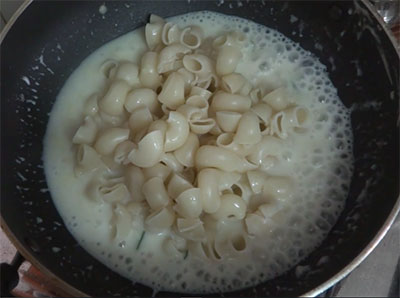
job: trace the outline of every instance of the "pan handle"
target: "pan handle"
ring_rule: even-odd
[[[19,279],[18,269],[25,260],[23,256],[17,251],[13,259],[10,264],[6,263],[1,263],[0,265],[1,279],[1,285],[0,289],[1,293],[1,297],[14,297],[11,293],[14,288],[18,285]]]

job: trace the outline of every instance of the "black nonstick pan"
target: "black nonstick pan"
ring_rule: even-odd
[[[254,287],[222,294],[226,296],[249,297],[316,295],[342,278],[358,265],[377,244],[389,228],[399,210],[399,56],[394,46],[394,41],[367,1],[292,1],[106,1],[107,13],[101,14],[98,10],[104,1],[54,1],[28,1],[20,10],[18,16],[1,36],[1,221],[2,227],[24,257],[45,273],[60,281],[64,289],[72,295],[109,296],[182,296],[178,293],[153,292],[149,287],[133,283],[110,270],[87,253],[74,239],[68,231],[53,204],[47,186],[42,164],[43,139],[49,115],[57,94],[73,70],[92,52],[105,43],[146,23],[150,13],[166,17],[198,10],[210,10],[240,16],[276,29],[316,55],[328,68],[331,79],[338,90],[339,96],[347,107],[352,107],[352,124],[354,136],[355,169],[345,209],[334,227],[321,246],[298,265],[308,267],[307,273],[302,275],[294,268],[283,275]],[[212,293],[218,297],[222,293]]]

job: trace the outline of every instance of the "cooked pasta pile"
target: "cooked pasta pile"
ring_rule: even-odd
[[[292,196],[296,183],[293,177],[268,175],[265,170],[273,166],[282,144],[289,135],[304,133],[308,128],[310,116],[307,109],[296,104],[296,95],[284,86],[271,91],[256,87],[234,70],[242,56],[241,48],[247,36],[240,32],[230,32],[210,40],[204,40],[202,30],[196,26],[181,28],[152,14],[150,21],[145,28],[145,37],[148,48],[139,61],[106,61],[101,68],[107,78],[107,85],[104,91],[96,93],[87,99],[84,109],[84,120],[72,139],[77,148],[75,175],[92,175],[87,188],[88,198],[113,205],[112,237],[122,245],[133,228],[132,220],[143,220],[145,232],[156,233],[169,231],[171,235],[164,244],[171,255],[188,254],[222,259],[246,248],[246,242],[263,232],[271,222],[271,218],[278,213]],[[228,232],[216,226],[226,220],[237,228]],[[255,195],[262,196],[262,200],[252,204],[252,199]]]

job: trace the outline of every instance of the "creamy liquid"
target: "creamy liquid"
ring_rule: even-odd
[[[101,64],[108,59],[137,61],[146,50],[143,28],[129,33],[103,46],[83,61],[68,80],[59,94],[51,114],[45,139],[44,161],[47,180],[55,204],[69,230],[85,249],[111,269],[135,282],[140,282],[156,289],[193,293],[227,291],[257,284],[281,274],[292,267],[319,245],[336,220],[344,205],[352,173],[352,137],[349,111],[344,107],[327,75],[325,67],[312,55],[278,32],[244,19],[208,12],[199,12],[174,17],[168,20],[182,26],[199,25],[208,37],[216,36],[229,31],[243,31],[248,39],[243,50],[243,57],[237,68],[254,86],[261,85],[272,89],[284,85],[290,86],[297,94],[297,104],[307,107],[311,113],[312,126],[307,133],[292,135],[285,141],[278,165],[269,170],[269,174],[291,176],[296,180],[296,192],[293,199],[279,216],[276,227],[266,227],[264,236],[250,242],[247,248],[235,258],[222,261],[200,260],[190,255],[185,258],[168,257],[161,248],[161,244],[167,235],[146,233],[138,250],[136,248],[143,230],[143,223],[134,221],[132,232],[123,244],[114,242],[110,237],[110,227],[111,209],[109,204],[102,205],[87,198],[84,193],[87,182],[85,178],[74,176],[75,149],[72,144],[72,137],[83,119],[82,110],[85,100],[93,93],[104,89],[105,77],[100,71]]]

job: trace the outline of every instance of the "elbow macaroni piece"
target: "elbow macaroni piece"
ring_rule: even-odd
[[[134,87],[138,87],[140,86],[139,73],[139,69],[137,65],[131,62],[125,62],[120,64],[117,68],[113,79],[122,80],[126,81],[130,86]]]
[[[184,81],[182,76],[178,72],[174,72],[169,75],[162,88],[161,92],[158,96],[158,100],[169,108],[171,109],[175,109],[180,105],[184,104]]]
[[[155,52],[146,52],[142,57],[141,61],[141,65],[139,75],[140,83],[141,81],[142,86],[155,90],[161,85],[161,77],[158,73],[157,71],[158,59],[158,54]]]
[[[106,129],[98,138],[96,142],[95,143],[94,147],[99,154],[104,155],[108,155],[112,153],[119,143],[126,141],[128,138],[130,133],[129,129],[114,127],[112,128]]]
[[[162,152],[163,154],[164,140],[163,135],[160,131],[156,130],[149,133],[139,142],[138,147],[134,149],[129,153],[128,158],[130,162],[139,167],[147,168],[153,166],[161,160]]]
[[[261,135],[259,121],[257,115],[252,112],[245,112],[240,119],[237,130],[235,135],[234,140],[237,144],[249,144],[253,145],[259,143],[261,139]]]
[[[157,100],[157,93],[152,90],[153,89],[145,88],[137,88],[139,89],[135,89],[128,93],[125,103],[125,109],[130,113],[131,113],[136,109],[140,108],[141,107],[147,107],[151,112],[152,113],[157,113],[159,110],[160,106]]]
[[[113,82],[104,96],[99,102],[99,106],[102,111],[109,115],[115,116],[119,116],[123,113],[124,105],[127,95],[131,87],[127,82],[120,80]]]
[[[175,199],[176,203],[175,210],[179,215],[185,218],[197,218],[201,215],[202,211],[201,193],[199,188],[191,188],[184,191]]]
[[[199,141],[197,135],[190,133],[185,143],[178,149],[174,151],[175,158],[183,165],[187,167],[193,167],[194,165],[194,157],[198,148],[199,148]]]
[[[237,66],[242,55],[240,49],[234,46],[224,46],[219,50],[216,62],[216,73],[221,76],[229,74],[234,72]]]
[[[243,113],[249,110],[251,106],[251,100],[247,97],[235,94],[231,94],[224,92],[217,92],[212,99],[211,108],[214,112],[223,111],[229,111],[234,112]]]
[[[178,112],[170,112],[167,122],[168,126],[165,135],[165,144],[164,148],[165,152],[173,151],[177,149],[183,145],[186,141],[188,137],[189,133],[189,126],[188,122],[184,116]]]
[[[161,208],[165,207],[170,203],[170,199],[166,190],[163,179],[158,177],[155,177],[150,179],[145,183],[144,183],[142,187],[142,191],[145,197],[148,204],[153,210],[157,210]]]
[[[84,120],[84,122],[78,129],[73,138],[72,142],[75,144],[89,144],[93,143],[96,137],[97,131],[97,125],[94,119],[90,116],[86,116]]]

